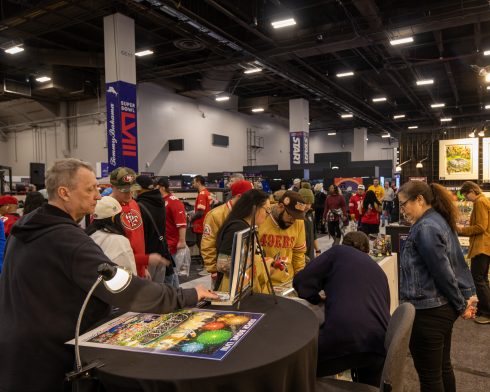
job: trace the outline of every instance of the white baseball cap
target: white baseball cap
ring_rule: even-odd
[[[98,200],[93,216],[94,219],[104,219],[112,217],[116,215],[122,211],[122,208],[119,202],[114,198],[110,196],[105,196]]]
[[[365,186],[363,184],[359,184],[358,187],[358,189],[365,190]]]

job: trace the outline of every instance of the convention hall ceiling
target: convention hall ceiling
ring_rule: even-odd
[[[28,99],[38,101],[44,105],[99,96],[104,78],[104,62],[103,17],[118,12],[135,19],[137,50],[151,49],[154,54],[136,58],[138,82],[155,82],[188,97],[214,101],[217,96],[234,95],[237,110],[252,115],[252,108],[263,107],[266,114],[288,118],[289,99],[304,98],[310,102],[311,131],[343,131],[365,125],[372,134],[390,132],[394,135],[455,127],[481,128],[490,117],[490,90],[485,79],[488,70],[490,82],[490,3],[484,0],[245,0],[130,1],[78,0],[41,1],[1,0],[0,5],[0,48],[5,49],[13,44],[21,45],[25,51],[14,55],[0,51],[0,72],[4,82],[1,100]],[[294,18],[295,25],[274,29],[271,22]],[[48,75],[53,79],[48,83],[35,81],[41,75]],[[411,37],[411,42],[394,45],[392,41]],[[244,73],[253,68],[262,70],[254,73]]]

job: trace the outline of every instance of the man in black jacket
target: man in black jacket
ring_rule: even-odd
[[[169,250],[166,238],[166,214],[165,203],[159,191],[150,177],[145,175],[141,175],[136,178],[136,183],[140,189],[138,191],[138,196],[136,200],[140,208],[142,216],[145,236],[145,248],[148,253],[158,253],[167,260],[166,267],[161,264],[156,267],[150,266],[148,269],[152,280],[161,283],[166,283],[178,288],[179,284],[177,275],[174,270],[174,263]]]
[[[97,278],[97,267],[102,263],[113,264],[77,224],[86,214],[93,213],[97,201],[100,197],[95,176],[90,165],[75,159],[65,159],[55,163],[47,172],[46,185],[48,192],[48,203],[32,213],[25,216],[14,226],[6,248],[3,271],[0,278],[0,392],[39,391],[53,392],[67,390],[63,383],[64,375],[72,369],[74,361],[73,347],[64,344],[73,337],[79,311],[87,293]],[[82,332],[108,314],[111,305],[134,311],[164,313],[186,306],[194,306],[199,299],[211,296],[203,287],[187,290],[177,290],[170,286],[157,284],[134,276],[126,290],[118,294],[112,294],[100,284],[88,305],[82,325]]]

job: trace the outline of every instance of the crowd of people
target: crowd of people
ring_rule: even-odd
[[[232,176],[228,184],[229,196],[218,206],[203,177],[196,176],[192,184],[197,193],[193,213],[187,213],[183,203],[171,192],[168,181],[137,174],[129,168],[120,167],[110,173],[111,189],[101,197],[93,170],[87,163],[74,159],[65,159],[55,163],[46,174],[47,201],[33,192],[26,199],[23,216],[17,215],[18,200],[11,196],[0,196],[0,258],[3,262],[0,279],[0,352],[10,359],[0,367],[0,387],[6,391],[63,390],[64,375],[73,367],[73,350],[64,343],[73,337],[77,316],[87,292],[97,277],[97,267],[104,262],[127,268],[134,276],[128,288],[117,296],[99,286],[88,307],[82,331],[107,316],[112,306],[134,311],[164,313],[195,304],[202,299],[218,299],[213,291],[199,285],[192,289],[180,289],[175,255],[187,247],[186,237],[193,232],[202,260],[202,275],[209,275],[212,290],[226,291],[229,285],[233,239],[236,232],[255,225],[262,255],[256,255],[253,291],[270,294],[273,289],[292,283],[300,298],[325,307],[325,320],[320,329],[317,374],[320,378],[352,368],[354,381],[379,386],[385,355],[384,338],[389,320],[390,298],[387,278],[379,266],[369,255],[369,234],[379,233],[379,228],[390,222],[394,213],[402,213],[412,226],[400,259],[400,301],[413,303],[416,313],[410,347],[423,391],[455,391],[455,385],[450,356],[452,326],[458,317],[475,320],[482,324],[490,323],[490,293],[488,283],[490,252],[490,203],[476,183],[464,182],[460,193],[475,204],[468,227],[456,225],[457,211],[447,190],[439,185],[415,181],[406,183],[397,191],[388,181],[382,187],[376,178],[367,190],[364,185],[342,191],[333,183],[325,193],[322,184],[311,185],[307,180],[295,179],[291,187],[268,195],[238,174]],[[470,236],[471,272],[465,261],[456,233]],[[326,232],[333,238],[333,246],[322,253],[317,238]],[[85,230],[77,224],[90,215]],[[350,229],[346,235],[343,228],[348,225]]]

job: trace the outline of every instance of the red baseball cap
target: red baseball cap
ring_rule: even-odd
[[[0,197],[0,206],[12,204],[14,205],[18,205],[18,199],[12,196],[6,195]]]
[[[240,180],[232,183],[230,187],[232,195],[233,196],[241,195],[242,194],[254,188],[251,182],[244,180]]]

